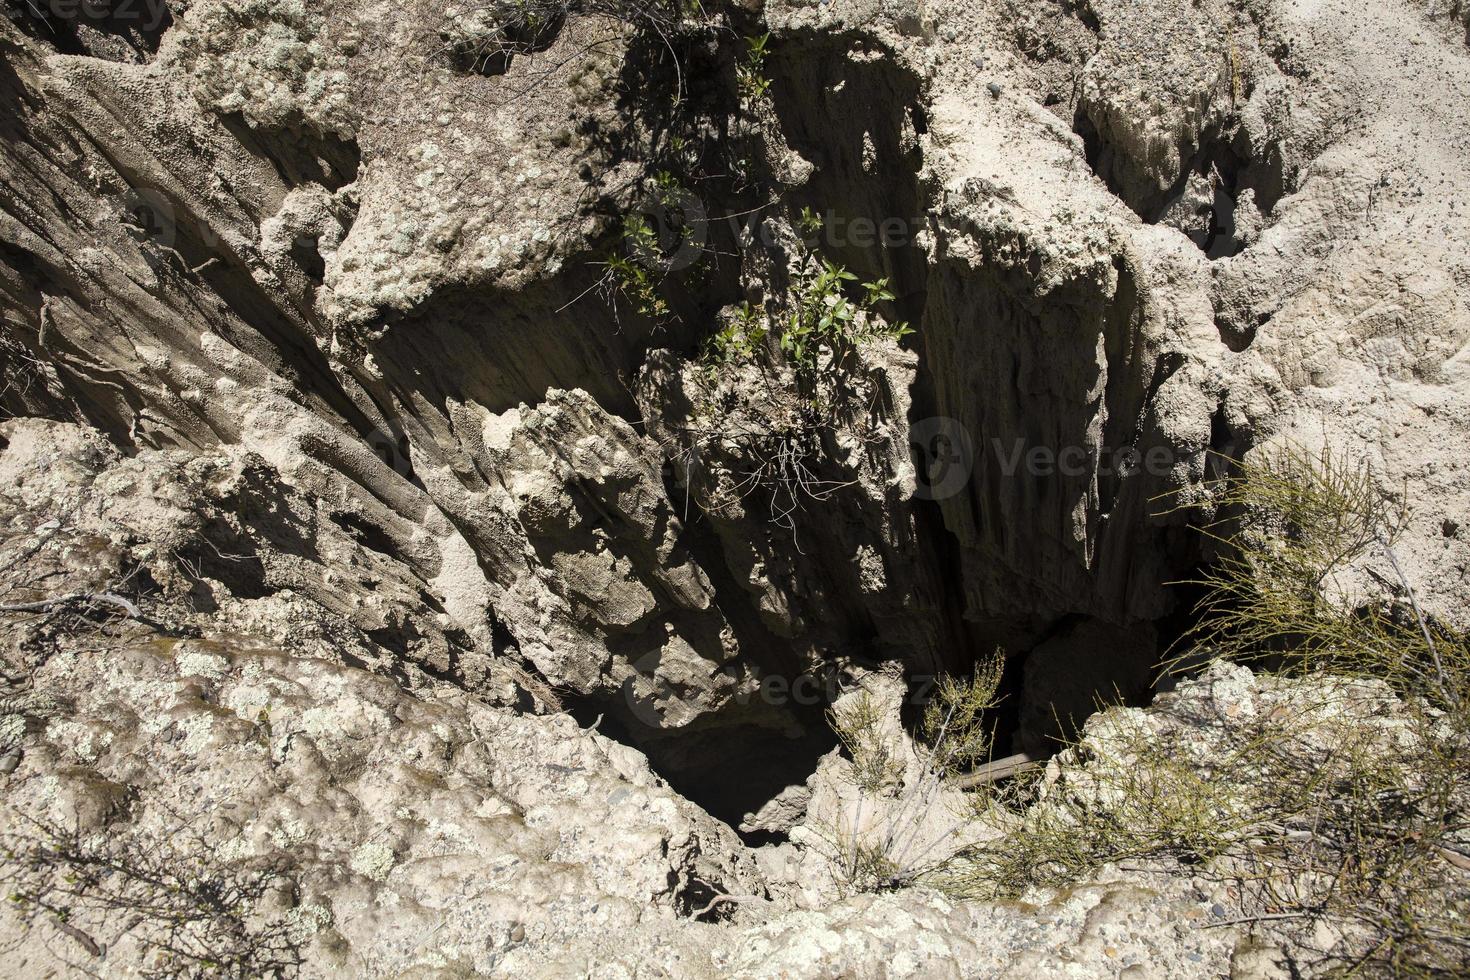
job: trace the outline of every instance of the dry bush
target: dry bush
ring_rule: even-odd
[[[1204,530],[1224,546],[1219,562],[1201,579],[1209,594],[1199,610],[1200,620],[1187,642],[1226,658],[1292,671],[1328,670],[1334,673],[1383,678],[1413,701],[1423,700],[1463,723],[1470,700],[1470,646],[1465,635],[1424,616],[1393,547],[1408,517],[1405,495],[1383,492],[1371,468],[1325,449],[1319,455],[1291,445],[1247,462],[1232,462],[1235,474],[1224,480],[1213,496],[1222,518]],[[1350,585],[1352,569],[1381,555],[1393,575],[1386,583],[1402,600],[1386,604],[1377,597],[1356,594]]]
[[[955,849],[954,838],[971,824],[971,802],[967,799],[949,830],[935,835],[928,819],[937,807],[954,805],[953,781],[990,756],[993,739],[987,716],[997,705],[1004,660],[1000,651],[978,666],[971,678],[941,678],[924,712],[916,742],[899,736],[895,721],[866,689],[840,700],[828,714],[829,722],[850,759],[850,777],[859,794],[854,813],[824,834],[838,882],[849,892],[886,890],[943,878]]]
[[[1391,545],[1405,519],[1403,500],[1380,490],[1371,472],[1329,452],[1314,454],[1290,447],[1241,465],[1215,489],[1222,519],[1209,527],[1224,555],[1203,580],[1209,591],[1192,642],[1261,670],[1299,678],[1261,683],[1297,692],[1261,718],[1203,717],[1169,733],[1148,726],[1142,714],[1119,709],[1102,716],[1052,765],[1035,805],[1015,811],[1016,829],[1002,840],[972,847],[946,871],[945,887],[959,895],[991,897],[1066,885],[1112,862],[1178,868],[1234,885],[1245,922],[1295,928],[1294,940],[1324,968],[1395,975],[1463,975],[1470,970],[1470,759],[1465,691],[1470,687],[1470,656],[1464,635],[1423,615]],[[1391,604],[1353,595],[1346,586],[1352,564],[1379,555],[1392,567],[1402,602]],[[1207,751],[1185,752],[1203,733],[1213,740]],[[1333,937],[1314,948],[1314,934]]]
[[[0,885],[6,905],[25,930],[52,929],[69,937],[88,956],[70,964],[84,974],[103,974],[124,966],[144,977],[190,977],[285,978],[297,975],[302,961],[299,931],[288,915],[272,909],[269,897],[281,880],[275,868],[227,861],[182,821],[168,833],[84,833],[74,828],[11,811],[10,828],[0,836]],[[141,952],[140,961],[123,964],[105,957],[128,940]]]

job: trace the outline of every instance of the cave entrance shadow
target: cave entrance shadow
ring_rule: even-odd
[[[784,834],[761,831],[741,832],[740,825],[788,787],[802,785],[815,772],[820,758],[837,747],[837,738],[826,723],[823,706],[793,707],[789,717],[794,724],[789,731],[740,720],[725,721],[718,716],[680,729],[660,730],[604,713],[598,729],[603,735],[644,752],[653,771],[677,793],[736,830],[747,845],[754,846],[785,840]],[[584,726],[594,723],[605,706],[589,702],[568,707],[572,714]]]

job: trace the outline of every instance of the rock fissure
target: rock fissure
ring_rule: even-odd
[[[1423,13],[1373,1],[1373,28],[1332,10],[1265,0],[766,4],[444,10],[417,5],[192,0],[141,26],[117,2],[0,20],[0,457],[7,587],[33,606],[47,595],[124,597],[144,618],[70,601],[17,631],[4,669],[66,692],[56,725],[0,720],[0,778],[23,780],[37,807],[74,803],[87,828],[164,828],[162,793],[252,809],[209,840],[244,861],[312,850],[306,882],[281,901],[307,946],[387,975],[431,962],[494,975],[578,955],[587,936],[743,923],[800,908],[871,953],[893,908],[942,937],[954,962],[975,962],[975,910],[917,903],[902,867],[873,873],[888,889],[834,911],[821,821],[852,813],[855,752],[827,712],[873,695],[886,750],[908,754],[938,680],[994,667],[1000,702],[983,713],[997,754],[1047,758],[1104,699],[1142,706],[1155,694],[1158,663],[1190,629],[1199,578],[1220,558],[1211,494],[1236,460],[1281,443],[1341,446],[1416,500],[1395,551],[1434,622],[1463,619],[1470,476],[1443,448],[1465,441],[1464,348],[1470,334],[1464,258],[1465,49]],[[774,972],[802,950],[769,930],[756,941]],[[408,953],[439,922],[460,946]],[[1377,589],[1372,569],[1352,568],[1343,589]],[[118,666],[86,659],[93,633]],[[752,961],[721,947],[719,973]],[[895,795],[867,819],[902,815]]]

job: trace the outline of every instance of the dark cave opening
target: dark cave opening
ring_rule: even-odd
[[[1109,189],[1147,223],[1176,225],[1211,260],[1239,255],[1248,245],[1248,230],[1236,226],[1242,200],[1248,196],[1257,216],[1251,223],[1265,219],[1288,191],[1288,175],[1281,147],[1274,143],[1254,152],[1237,116],[1233,116],[1202,131],[1173,184],[1162,191],[1141,170],[1139,164],[1115,147],[1089,116],[1086,105],[1079,105],[1073,119],[1072,130],[1082,139],[1087,163]]]
[[[785,840],[785,833],[741,826],[786,789],[801,786],[816,771],[819,760],[839,744],[825,717],[832,684],[809,674],[791,681],[769,674],[757,688],[743,693],[720,710],[680,728],[659,728],[647,723],[637,709],[629,710],[636,700],[628,693],[606,697],[570,696],[564,699],[565,708],[583,728],[595,728],[601,735],[636,749],[648,757],[650,768],[677,793],[731,827],[751,847]]]
[[[756,724],[722,724],[718,715],[684,729],[656,730],[608,715],[598,728],[607,737],[636,747],[647,755],[652,769],[679,794],[733,828],[751,846],[782,841],[785,834],[763,830],[741,830],[741,824],[789,787],[802,785],[813,774],[821,757],[835,748],[838,742],[823,718],[824,701],[790,706],[790,722],[800,734]],[[586,725],[598,718],[590,707],[580,707],[573,712]],[[764,697],[764,690],[752,696]]]
[[[628,389],[651,347],[695,350],[716,311],[741,297],[740,245],[735,227],[709,221],[709,269],[677,270],[662,281],[676,317],[670,326],[613,310],[589,291],[595,275],[574,261],[556,276],[513,294],[484,289],[442,290],[410,317],[396,318],[375,345],[391,389],[439,403],[472,399],[498,414],[524,401],[535,405],[548,387],[585,388],[606,409],[636,424],[640,415]],[[814,36],[804,43],[789,40],[772,50],[772,101],[786,141],[813,165],[808,180],[785,189],[785,208],[809,207],[826,218],[812,249],[866,278],[887,277],[897,295],[885,314],[919,325],[929,307],[932,272],[917,237],[931,219],[918,175],[923,163],[917,137],[928,129],[920,83],[890,55],[855,37]],[[682,727],[661,728],[641,721],[622,693],[568,698],[568,709],[580,723],[646,753],[653,769],[677,792],[735,828],[785,789],[803,784],[837,742],[823,714],[837,690],[825,688],[805,704],[769,704],[764,684],[751,703],[738,700]],[[933,631],[941,638],[942,660],[883,639],[883,627],[859,601],[850,576],[833,575],[842,594],[822,607],[839,633],[842,657],[906,661],[914,694],[905,721],[916,724],[924,688],[939,673],[966,673],[998,647],[1007,653],[1000,703],[991,716],[997,756],[1022,748],[1028,685],[1048,657],[1068,668],[1056,650],[1092,619],[1072,609],[1029,617],[989,617],[973,603],[975,566],[938,503],[922,498],[912,502],[913,545],[934,580]],[[731,619],[762,678],[791,677],[798,643],[760,628],[749,591],[734,581],[709,520],[681,508],[688,546],[715,581],[718,605]],[[630,131],[594,142],[606,161],[634,158],[667,161],[668,109],[639,90],[657,82],[662,49],[652,44],[624,68]],[[919,336],[907,343],[921,354],[908,418],[911,424],[940,415],[932,354]],[[744,210],[755,198],[725,181],[699,179],[698,169],[679,173],[701,196],[711,218]],[[720,92],[690,92],[695,113],[713,120],[730,109]],[[672,471],[665,470],[665,493],[678,505],[685,499]],[[782,835],[756,829],[742,834],[750,844],[778,841]],[[557,314],[582,295],[577,323]],[[1103,488],[1108,511],[1121,491],[1110,483]],[[971,506],[984,511],[990,502],[972,494]],[[1171,639],[1177,628],[1161,625],[1161,642]],[[512,645],[503,623],[497,630],[504,647]],[[1145,696],[1130,680],[1129,701]],[[626,206],[609,198],[588,207]],[[614,231],[598,247],[616,247]],[[873,113],[872,106],[894,106],[891,113]],[[718,126],[704,134],[719,143]]]

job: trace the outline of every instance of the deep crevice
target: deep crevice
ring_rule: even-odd
[[[297,187],[314,182],[334,192],[356,181],[361,163],[361,152],[355,140],[334,134],[313,134],[287,129],[266,131],[252,127],[239,112],[218,117],[222,124],[243,147],[258,158],[267,162],[288,187]]]
[[[1247,231],[1237,227],[1238,207],[1244,195],[1249,194],[1257,217],[1252,224],[1264,221],[1288,190],[1284,158],[1279,146],[1272,144],[1261,156],[1252,156],[1238,118],[1233,116],[1201,133],[1196,146],[1172,186],[1162,193],[1140,170],[1138,164],[1106,140],[1082,103],[1077,106],[1072,129],[1082,140],[1088,165],[1104,182],[1109,190],[1149,224],[1166,223],[1179,229],[1212,260],[1240,254],[1249,242]]]
[[[5,16],[29,36],[50,45],[63,54],[95,57],[116,62],[148,62],[157,53],[163,37],[174,22],[167,0],[77,0],[67,3],[46,3],[39,0],[5,0]]]

